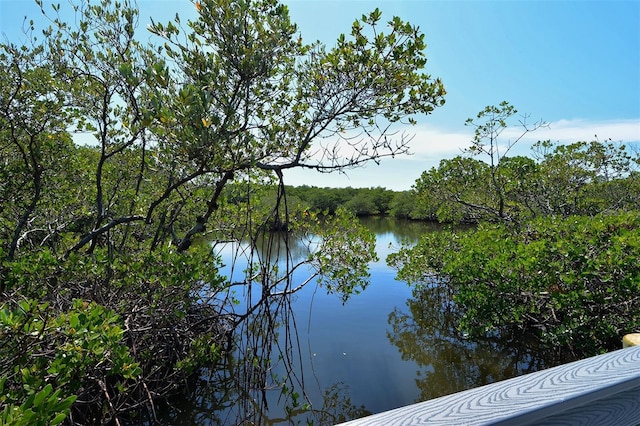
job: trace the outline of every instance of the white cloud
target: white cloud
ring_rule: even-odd
[[[631,143],[636,142],[640,142],[640,119],[613,120],[603,121],[592,121],[577,119],[572,120],[561,120],[550,123],[549,128],[542,128],[526,136],[525,139],[530,141],[545,140],[562,143],[571,143],[579,141],[591,141],[596,140],[604,141],[610,139],[615,142]]]
[[[567,120],[563,119],[549,123],[548,127],[543,127],[524,136],[519,144],[521,155],[523,149],[528,149],[532,143],[542,140],[550,140],[554,143],[566,144],[581,141],[592,141],[596,139],[603,141],[608,140],[630,144],[640,143],[640,119],[628,119],[601,121],[577,120]],[[436,159],[448,158],[461,154],[463,149],[468,148],[471,144],[473,133],[472,128],[465,128],[466,132],[442,129],[435,126],[420,126],[415,128],[415,136],[411,144],[411,150],[415,155],[409,158],[420,161]],[[504,146],[509,142],[517,139],[522,133],[522,129],[518,127],[512,127],[506,129],[500,137],[499,143]]]
[[[461,154],[462,150],[470,146],[473,135],[473,131],[464,132],[449,131],[430,126],[423,126],[421,127],[416,127],[415,136],[410,144],[412,153],[415,155],[409,158],[417,159],[432,158],[442,158],[449,157]]]

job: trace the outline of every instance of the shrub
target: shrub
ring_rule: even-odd
[[[544,343],[568,348],[577,354],[589,355],[617,348],[622,335],[640,327],[640,263],[640,213],[621,213],[614,215],[601,215],[593,217],[544,218],[535,220],[518,229],[496,224],[484,224],[471,231],[425,235],[416,247],[405,249],[389,258],[390,264],[398,268],[400,278],[416,283],[425,283],[431,275],[448,287],[457,305],[463,312],[460,328],[475,335],[491,333],[514,327],[536,331]]]

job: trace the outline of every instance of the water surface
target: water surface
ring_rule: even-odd
[[[194,389],[184,398],[173,401],[174,411],[168,415],[172,424],[298,424],[329,424],[406,405],[501,380],[557,364],[524,336],[496,336],[480,341],[471,341],[456,330],[456,311],[436,285],[417,290],[395,279],[395,271],[386,266],[385,257],[404,243],[413,243],[424,232],[438,232],[438,227],[431,224],[402,221],[386,218],[369,218],[362,222],[376,234],[379,261],[370,265],[371,279],[367,289],[344,304],[338,296],[329,294],[315,282],[311,282],[293,296],[273,305],[257,310],[237,336],[238,350],[234,356],[242,361],[230,359],[227,370],[206,377],[207,381]],[[239,281],[247,265],[240,260],[232,263],[234,255],[246,249],[247,243],[231,243],[218,249],[226,266],[221,272]],[[244,313],[249,301],[258,301],[261,296],[259,291],[238,286],[235,296],[238,300],[235,309]],[[289,241],[287,246],[293,262],[307,256],[306,245],[301,241]],[[285,246],[261,247],[263,257],[283,262]],[[293,287],[308,276],[308,271],[300,270],[293,276]],[[227,392],[213,392],[222,386]]]

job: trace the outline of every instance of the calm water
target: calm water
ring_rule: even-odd
[[[172,401],[173,410],[164,414],[167,422],[178,424],[330,424],[391,409],[504,379],[556,364],[521,336],[470,341],[455,330],[456,315],[445,297],[434,287],[415,291],[406,284],[395,279],[395,271],[387,267],[384,259],[403,242],[415,242],[421,233],[438,231],[433,225],[373,217],[362,222],[376,234],[379,261],[371,265],[371,281],[366,290],[343,305],[338,296],[328,294],[313,281],[293,296],[255,311],[236,336],[237,352],[228,359],[227,369],[207,376],[184,397]],[[246,244],[236,243],[219,248],[226,265],[222,272],[239,281],[247,262],[230,263],[233,255],[246,249]],[[235,312],[245,313],[248,300],[260,300],[260,291],[237,286]],[[305,245],[293,241],[289,246],[293,260],[305,257]],[[262,255],[282,262],[284,248],[270,246],[273,252],[264,249]],[[294,286],[308,274],[305,270],[294,275]],[[227,392],[215,392],[222,387]]]

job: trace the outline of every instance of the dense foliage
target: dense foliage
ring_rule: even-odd
[[[476,158],[460,156],[440,162],[439,166],[424,172],[414,185],[417,196],[416,215],[445,222],[460,222],[501,221],[515,222],[543,216],[567,217],[571,215],[593,215],[602,212],[620,210],[635,210],[640,208],[640,176],[634,168],[638,161],[638,156],[634,159],[624,146],[616,146],[612,143],[584,142],[555,146],[547,141],[535,143],[531,154],[537,161],[529,157],[519,156],[502,158],[498,166],[492,169],[487,163]],[[494,180],[499,183],[499,191],[490,183]]]
[[[640,273],[637,260],[640,255],[640,177],[636,168],[640,163],[640,157],[626,147],[596,141],[553,146],[549,141],[534,144],[532,157],[509,157],[499,151],[500,146],[512,147],[515,142],[500,145],[498,137],[507,126],[506,121],[516,111],[505,102],[498,107],[488,107],[477,116],[486,122],[478,124],[471,155],[441,161],[440,166],[424,172],[414,185],[420,215],[446,222],[472,222],[480,225],[470,230],[452,231],[427,235],[413,248],[405,248],[387,260],[399,270],[399,277],[415,284],[439,286],[454,303],[461,316],[458,327],[473,336],[499,335],[519,330],[524,333],[533,332],[544,344],[582,356],[617,348],[622,335],[640,329]],[[476,155],[484,155],[487,161],[476,159]]]
[[[592,217],[572,216],[562,220],[542,218],[531,221],[524,229],[514,230],[498,224],[484,224],[473,230],[465,232],[444,232],[425,235],[415,249],[403,251],[391,258],[393,264],[401,268],[400,278],[413,282],[429,282],[428,271],[436,271],[436,283],[445,287],[464,313],[460,326],[474,335],[489,335],[515,328],[523,330],[537,330],[544,343],[569,349],[578,354],[592,354],[619,347],[621,335],[640,328],[640,268],[637,260],[640,255],[640,215],[636,212]]]
[[[151,23],[147,34],[138,31],[138,13],[132,1],[71,2],[65,12],[58,4],[48,10],[37,0],[50,24],[40,33],[32,21],[25,22],[27,43],[0,43],[0,389],[0,418],[4,424],[118,423],[130,414],[152,422],[155,402],[187,384],[204,367],[212,367],[232,351],[234,331],[245,326],[258,311],[268,315],[302,285],[317,276],[344,299],[367,285],[366,263],[373,257],[371,236],[353,224],[353,217],[338,212],[333,222],[321,227],[307,216],[299,227],[289,210],[283,177],[288,169],[301,167],[326,172],[356,167],[368,161],[407,152],[410,138],[398,132],[398,126],[414,122],[413,115],[429,113],[444,102],[443,83],[425,74],[424,37],[415,27],[394,17],[383,30],[378,9],[354,22],[349,35],[340,35],[334,47],[304,43],[284,6],[273,0],[205,0],[194,3],[198,13],[194,22]],[[273,227],[314,234],[320,242],[307,260],[311,276],[297,284],[289,273],[300,266],[287,262],[285,272],[255,256],[257,240]],[[244,281],[232,283],[219,274],[219,263],[208,242],[249,240],[249,266]],[[243,314],[228,308],[234,301],[232,287],[257,288],[262,297]],[[267,386],[256,372],[245,386],[254,389]],[[251,354],[246,371],[259,368]]]

